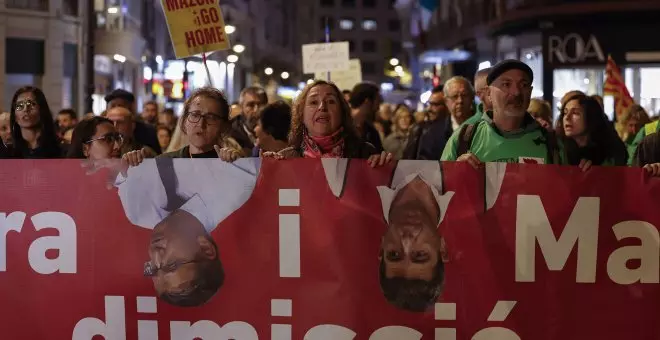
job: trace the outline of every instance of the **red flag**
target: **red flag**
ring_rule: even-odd
[[[617,117],[623,114],[628,108],[634,104],[634,101],[629,92],[625,84],[625,82],[620,69],[616,64],[612,57],[608,55],[608,59],[606,69],[606,79],[604,89],[604,94],[613,96],[615,105],[615,113]]]

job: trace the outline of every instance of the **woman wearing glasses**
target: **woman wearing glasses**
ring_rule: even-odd
[[[24,158],[28,159],[49,158],[58,158],[62,157],[62,151],[60,147],[60,142],[56,134],[53,118],[44,94],[40,89],[28,86],[19,89],[14,95],[11,103],[10,122],[13,144],[11,154],[13,158]]]
[[[164,154],[158,157],[177,158],[218,158],[220,153],[225,153],[230,150],[233,155],[242,156],[241,147],[229,134],[231,127],[229,120],[229,104],[221,91],[208,87],[196,90],[184,103],[184,112],[180,122],[182,131],[185,135],[188,145],[176,151]],[[142,151],[134,151],[125,154],[123,158],[131,166],[135,166],[141,163],[145,158]]]
[[[72,140],[67,157],[70,158],[97,160],[115,158],[119,158],[121,154],[120,150],[123,143],[123,138],[116,130],[113,122],[106,118],[102,117],[94,117],[82,121],[77,125],[73,132]]]

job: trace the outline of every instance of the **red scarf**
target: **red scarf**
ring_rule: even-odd
[[[344,149],[343,128],[341,128],[337,131],[329,136],[316,137],[308,135],[307,131],[304,132],[302,149],[304,158],[342,158],[344,153]]]

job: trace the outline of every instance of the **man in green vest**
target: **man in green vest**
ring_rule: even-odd
[[[635,152],[638,146],[646,136],[651,135],[660,131],[660,121],[655,121],[645,125],[638,133],[632,143],[628,146],[629,160],[627,164],[632,165],[633,163]]]
[[[492,110],[485,113],[480,121],[472,124],[466,124],[452,135],[445,148],[441,160],[446,161],[464,161],[476,168],[482,167],[484,162],[530,163],[543,164],[561,164],[560,155],[555,136],[540,126],[532,116],[527,113],[532,91],[533,72],[529,66],[519,60],[505,60],[494,66],[487,77],[487,95],[492,102]]]

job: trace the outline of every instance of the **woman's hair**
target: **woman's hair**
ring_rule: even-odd
[[[209,87],[203,87],[194,91],[188,98],[185,102],[182,116],[179,123],[183,132],[186,133],[185,128],[185,122],[189,114],[189,110],[192,103],[195,99],[201,96],[211,99],[218,102],[220,109],[219,113],[222,119],[229,122],[230,110],[229,104],[223,93],[219,90],[215,88]]]
[[[608,119],[601,106],[595,99],[582,94],[577,94],[564,100],[557,124],[557,133],[564,143],[566,157],[569,164],[577,165],[583,157],[591,161],[595,165],[599,165],[609,158],[614,157],[616,165],[624,165],[627,161],[627,152],[625,146],[618,136],[612,124]],[[573,100],[578,100],[579,105],[583,108],[584,112],[585,129],[584,133],[588,136],[588,144],[582,151],[573,138],[566,137],[563,125],[566,105]]]
[[[544,100],[537,98],[532,98],[529,105],[528,112],[534,117],[538,117],[545,120],[552,125],[552,112],[550,104]]]
[[[648,114],[644,108],[640,105],[634,104],[625,111],[621,117],[620,122],[618,125],[618,130],[620,138],[625,141],[629,138],[627,129],[625,128],[627,124],[630,119],[636,119],[642,126],[651,122],[651,120]]]
[[[263,108],[260,114],[260,118],[263,131],[271,135],[274,139],[286,142],[291,126],[291,107],[283,101],[278,101],[268,105]]]
[[[67,155],[67,158],[73,158],[82,159],[86,158],[83,151],[84,144],[90,140],[95,134],[98,126],[105,123],[113,125],[112,121],[103,117],[97,116],[92,118],[83,120],[77,124],[77,125],[74,129],[71,141]]]
[[[401,132],[400,130],[399,132],[399,121],[401,118],[408,117],[411,119],[411,125],[414,120],[413,114],[408,106],[404,104],[400,104],[395,108],[392,122],[392,131],[396,133]]]
[[[360,141],[358,134],[353,122],[349,105],[346,101],[342,100],[342,93],[334,83],[329,82],[322,80],[316,80],[312,83],[307,85],[302,91],[296,99],[293,106],[292,115],[291,130],[289,136],[289,146],[293,147],[298,151],[302,145],[305,128],[304,121],[304,111],[306,99],[311,89],[317,86],[326,85],[330,86],[337,97],[337,102],[340,107],[341,127],[343,127],[343,133],[346,149],[357,148]]]
[[[40,109],[39,114],[40,120],[38,128],[40,129],[40,136],[38,140],[38,144],[40,148],[44,149],[44,155],[50,157],[60,157],[59,140],[56,133],[54,120],[45,96],[43,92],[38,88],[30,86],[26,86],[17,90],[12,98],[10,116],[10,123],[12,136],[14,145],[13,149],[17,157],[24,150],[29,148],[27,143],[23,138],[21,129],[16,119],[16,104],[20,95],[26,93],[31,93],[33,94]]]
[[[170,137],[172,137],[173,131],[168,127],[164,125],[158,125],[157,127],[157,131],[163,130],[167,131]]]

